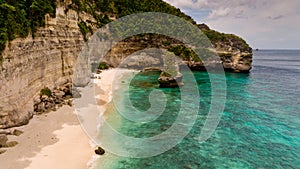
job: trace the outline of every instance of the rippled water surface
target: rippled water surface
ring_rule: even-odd
[[[254,66],[250,74],[246,74],[226,73],[227,93],[226,107],[223,113],[220,123],[210,139],[203,143],[197,141],[206,118],[210,106],[211,96],[211,86],[208,75],[203,72],[194,72],[198,85],[201,97],[199,101],[200,108],[196,122],[189,134],[182,141],[182,142],[169,151],[154,157],[137,159],[129,158],[122,158],[111,154],[101,157],[97,168],[151,168],[155,169],[160,168],[168,168],[172,169],[181,168],[300,168],[300,162],[300,51],[267,51],[263,50],[254,52]],[[167,130],[175,120],[180,110],[180,91],[177,89],[159,89],[156,81],[158,74],[152,74],[148,75],[138,74],[130,83],[130,90],[120,89],[120,96],[129,95],[132,103],[138,110],[147,110],[150,106],[148,98],[150,92],[155,89],[163,91],[167,97],[168,103],[164,113],[157,119],[149,123],[134,123],[123,118],[118,117],[118,112],[111,112],[106,118],[112,120],[118,118],[119,122],[116,129],[121,133],[129,136],[143,138],[154,136]],[[124,105],[122,111],[126,111],[126,105]]]

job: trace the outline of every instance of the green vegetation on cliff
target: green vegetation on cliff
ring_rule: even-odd
[[[88,1],[76,0],[72,0],[73,4],[68,6],[80,12],[85,12],[92,15],[95,20],[95,23],[89,20],[85,22],[80,19],[79,26],[81,31],[85,39],[89,33],[93,34],[91,27],[95,26],[99,28],[105,25],[113,20],[113,19],[136,13],[145,12],[159,12],[171,14],[181,17],[185,19],[194,24],[197,24],[191,17],[186,15],[179,10],[181,9],[176,8],[165,2],[161,0],[150,0],[152,1],[146,0],[92,0]]]
[[[161,0],[150,0],[152,1],[146,0],[93,0],[87,1],[77,0],[73,0],[73,3],[78,11],[83,11],[93,15],[96,20],[98,25],[101,26],[110,22],[110,16],[114,16],[118,18],[128,15],[141,12],[161,12],[175,15],[183,18],[189,21],[194,24],[197,24],[191,17],[186,15],[179,10],[181,9],[176,8],[165,2]]]
[[[242,39],[243,38],[237,36],[233,34],[227,34],[218,32],[214,30],[208,29],[204,29],[206,30],[202,30],[204,34],[208,37],[213,44],[220,43],[224,44],[225,45],[232,46],[232,47],[240,50],[244,52],[246,51],[249,52],[253,49],[246,43],[246,41]]]
[[[172,52],[177,56],[178,56],[184,60],[188,61],[191,60],[196,61],[200,61],[199,58],[195,52],[189,48],[188,48],[183,45],[175,45],[177,46],[172,46],[168,48],[168,51]]]
[[[0,0],[0,54],[5,48],[7,41],[10,41],[18,37],[22,37],[23,38],[27,36],[31,32],[33,36],[38,27],[44,26],[44,20],[46,13],[50,14],[50,16],[54,17],[56,8],[56,0]]]
[[[180,9],[174,7],[162,0],[88,0],[90,1],[82,0],[72,0],[72,4],[67,7],[74,9],[79,13],[84,12],[92,15],[95,21],[88,20],[84,21],[79,18],[78,25],[83,35],[85,40],[87,40],[88,35],[93,33],[92,27],[96,27],[99,28],[110,22],[115,18],[119,18],[130,14],[142,12],[161,12],[171,14],[183,18],[197,26],[195,21],[189,16],[180,11]],[[1,55],[8,41],[10,41],[18,37],[26,37],[31,32],[33,37],[38,28],[44,26],[45,23],[44,18],[47,13],[54,18],[57,4],[57,0],[0,0],[0,63],[3,59]],[[202,25],[202,27],[199,27],[215,45],[218,42],[233,46],[233,47],[242,51],[250,51],[251,49],[247,43],[241,38],[235,35],[220,33]],[[187,49],[180,47],[174,47],[169,51],[181,51],[179,55],[188,54],[182,57],[193,57],[193,53]],[[172,44],[165,44],[166,46],[170,46]]]
[[[93,0],[87,1],[77,0],[73,0],[71,7],[80,12],[84,11],[85,12],[91,14],[94,18],[96,22],[87,21],[87,23],[80,21],[79,26],[82,33],[87,40],[86,35],[90,33],[93,34],[91,27],[95,26],[99,28],[108,23],[113,19],[122,17],[128,15],[141,12],[159,12],[171,14],[185,19],[201,29],[206,36],[212,41],[212,44],[221,43],[232,47],[241,51],[250,51],[252,50],[246,42],[241,38],[235,35],[231,34],[226,34],[222,33],[209,29],[209,27],[204,24],[197,25],[197,23],[189,16],[180,11],[180,9],[176,8],[165,2],[161,0],[104,0]],[[178,46],[168,50],[171,51],[176,52],[181,55],[188,54],[184,57],[191,57],[195,58],[190,50],[186,49],[181,46]],[[170,44],[165,44],[166,46],[170,46]]]

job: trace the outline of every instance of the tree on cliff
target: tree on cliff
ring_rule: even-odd
[[[31,32],[33,36],[38,27],[44,26],[44,22],[45,14],[49,13],[53,18],[55,15],[56,5],[56,1],[50,0],[0,0],[0,54],[4,50],[6,45],[7,41],[11,41],[17,37],[26,37]]]
[[[34,34],[38,28],[44,26],[45,22],[44,17],[47,13],[54,17],[56,12],[57,0],[0,0],[0,62],[1,60],[1,53],[5,48],[7,41],[11,41],[17,37],[26,37],[30,32],[34,38]],[[197,24],[191,17],[185,14],[178,9],[162,0],[85,0],[72,0],[72,4],[67,7],[77,10],[78,13],[83,12],[90,14],[94,17],[96,23],[87,23],[80,19],[78,25],[86,40],[87,40],[86,34],[93,33],[90,25],[93,24],[100,28],[111,21],[110,16],[113,16],[117,18],[135,13],[144,12],[161,12],[171,14],[185,19],[195,25]],[[213,43],[221,42],[222,43],[230,43],[234,42],[236,47],[242,51],[252,50],[251,49],[248,44],[242,39],[234,35],[223,34],[209,29],[203,30],[203,31]]]

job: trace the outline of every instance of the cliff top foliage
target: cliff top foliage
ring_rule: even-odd
[[[196,23],[190,16],[186,15],[178,9],[165,2],[161,0],[105,0],[91,0],[87,1],[79,0],[72,0],[73,6],[79,11],[83,11],[93,15],[100,27],[110,22],[109,16],[114,15],[118,18],[135,13],[144,12],[159,12],[171,14],[181,17],[185,19],[194,24]]]
[[[252,49],[247,43],[245,40],[238,36],[233,34],[227,34],[218,32],[214,30],[208,29],[204,29],[206,30],[202,30],[205,35],[209,38],[212,43],[213,44],[220,43],[224,45],[231,46],[234,48],[238,49],[244,52],[251,52],[252,50]]]
[[[38,28],[44,26],[45,22],[45,14],[50,14],[50,16],[55,17],[57,2],[54,0],[0,0],[0,62],[1,60],[1,53],[5,48],[7,41],[11,41],[18,37],[25,38],[30,32],[34,37],[34,34]],[[117,18],[131,14],[141,12],[161,12],[175,15],[183,18],[196,25],[196,23],[190,16],[186,15],[178,9],[161,0],[88,0],[90,1],[82,0],[72,0],[72,3],[69,7],[81,12],[85,12],[92,15],[96,21],[96,23],[87,23],[81,20],[78,25],[86,40],[87,39],[85,35],[89,33],[93,33],[90,25],[100,27],[110,22],[111,21],[110,17],[113,16]],[[242,39],[234,35],[223,34],[209,29],[205,29],[204,32],[213,43],[218,42],[233,42],[241,51],[251,49],[247,43]]]
[[[113,17],[119,18],[130,14],[142,12],[161,12],[171,14],[185,19],[195,25],[202,30],[205,35],[211,40],[212,44],[221,43],[228,45],[240,50],[249,52],[252,50],[248,44],[241,38],[235,35],[231,34],[226,34],[215,31],[210,29],[207,25],[203,24],[198,24],[189,16],[185,14],[179,9],[161,0],[107,0],[93,0],[87,1],[77,0],[73,0],[72,6],[75,10],[79,11],[83,11],[92,15],[97,22],[91,24],[99,28],[106,24],[110,22],[110,16],[115,16]],[[81,21],[79,24],[81,31],[87,40],[86,35],[89,33],[93,33],[91,26],[87,23]]]
[[[30,32],[31,32],[33,36],[35,31],[40,27],[44,26],[45,22],[44,20],[46,13],[50,14],[50,16],[54,17],[56,12],[56,0],[0,0],[0,54],[5,48],[7,41],[11,41],[18,37],[23,37],[21,38],[27,37]]]

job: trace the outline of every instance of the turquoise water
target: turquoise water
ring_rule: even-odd
[[[98,168],[111,168],[115,169],[122,168],[168,168],[172,169],[181,168],[300,168],[300,162],[300,51],[259,51],[254,53],[254,67],[250,74],[246,74],[226,73],[227,93],[226,106],[219,124],[217,128],[209,140],[201,144],[197,140],[200,134],[210,107],[211,95],[211,85],[207,73],[203,72],[193,72],[196,79],[201,97],[199,101],[200,108],[196,122],[188,135],[176,146],[172,149],[160,155],[148,158],[128,158],[120,157],[110,154],[101,158]],[[148,98],[150,92],[155,89],[163,91],[168,99],[167,105],[162,115],[157,119],[149,123],[134,123],[123,118],[119,118],[120,123],[116,128],[119,132],[132,137],[145,138],[159,134],[167,130],[174,122],[180,110],[180,93],[179,89],[159,89],[156,81],[158,74],[138,74],[130,83],[130,90],[120,89],[121,95],[129,95],[132,103],[138,110],[146,111],[150,106]],[[118,116],[118,112],[114,111],[107,115],[107,119],[113,119]],[[126,111],[125,104],[122,111]]]

